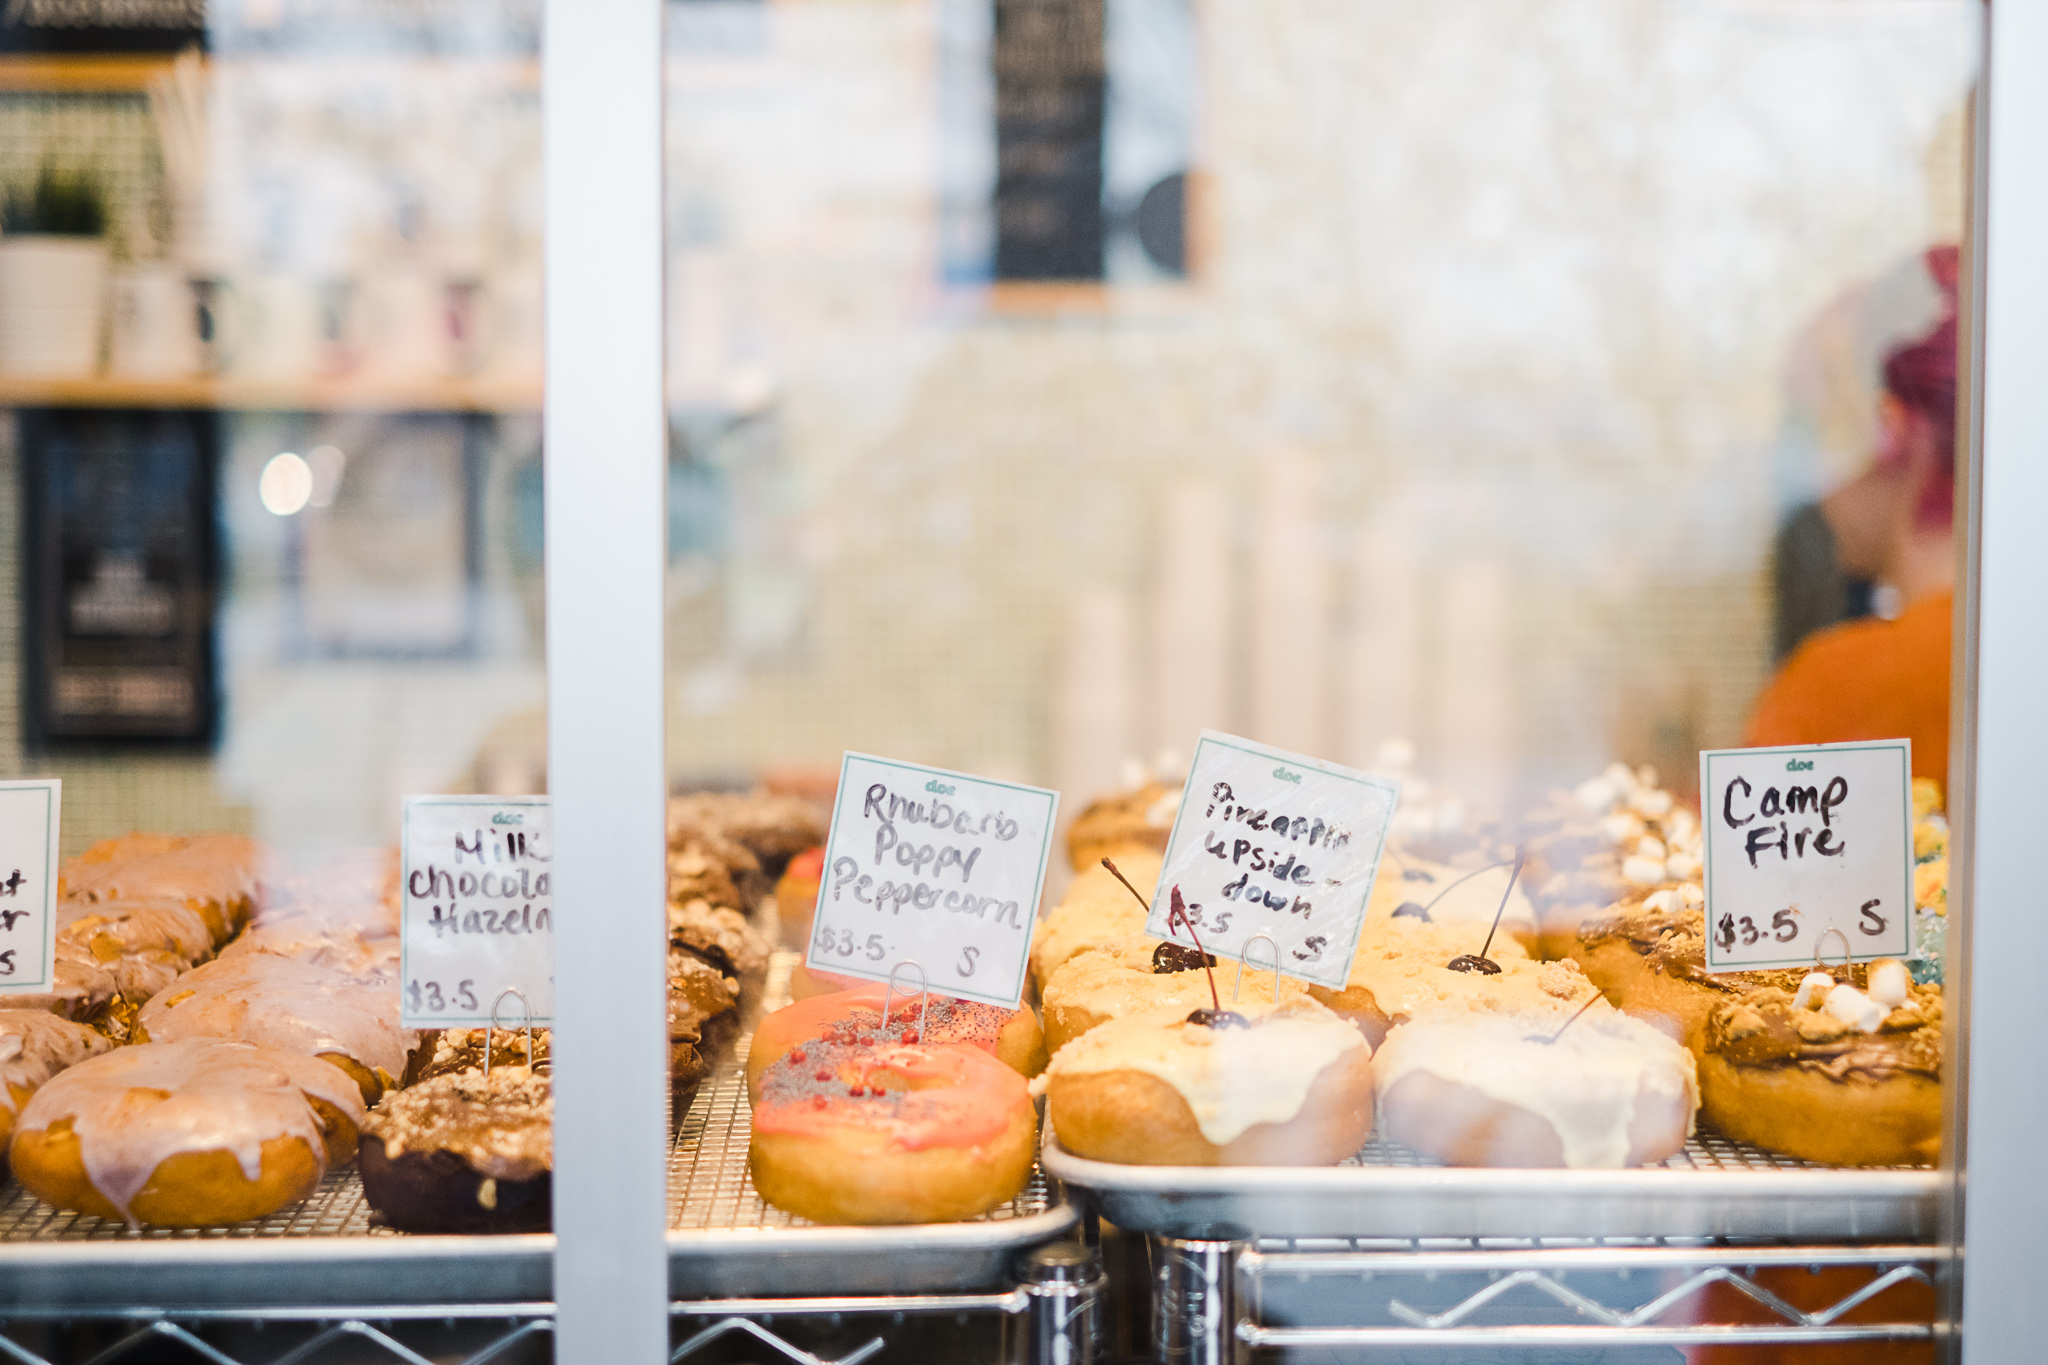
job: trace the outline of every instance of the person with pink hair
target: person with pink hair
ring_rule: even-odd
[[[1929,250],[1926,265],[1947,296],[1944,314],[1926,335],[1893,350],[1884,363],[1876,447],[1867,469],[1828,494],[1820,503],[1845,573],[1876,582],[1895,608],[1889,616],[1851,621],[1816,633],[1792,654],[1760,697],[1742,742],[1756,746],[1906,737],[1913,741],[1914,775],[1946,783],[1949,742],[1949,674],[1955,555],[1953,524],[1958,359],[1955,299],[1958,254],[1953,246]]]

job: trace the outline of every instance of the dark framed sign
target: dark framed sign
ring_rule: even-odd
[[[219,446],[218,416],[198,411],[23,410],[18,415],[23,490],[22,577],[25,612],[23,697],[25,738],[32,748],[75,742],[206,744],[216,736],[217,686],[214,629],[219,577],[214,478]]]

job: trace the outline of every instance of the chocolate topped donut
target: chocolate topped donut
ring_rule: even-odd
[[[523,1067],[495,1067],[487,1078],[479,1071],[452,1072],[388,1096],[370,1115],[359,1159],[365,1197],[384,1223],[404,1231],[450,1233],[546,1231],[551,1225],[552,1083]]]
[[[491,1068],[519,1067],[547,1069],[551,1061],[551,1033],[545,1028],[531,1030],[503,1028],[487,1029],[463,1027],[423,1033],[408,1062],[405,1084],[409,1087],[440,1076],[469,1071],[482,1072],[485,1062],[484,1040],[488,1033]]]
[[[800,798],[757,793],[749,794],[698,792],[670,799],[668,814],[669,847],[678,849],[693,841],[729,840],[746,848],[757,859],[760,872],[771,886],[795,854],[823,842],[827,829],[823,814],[814,803]]]

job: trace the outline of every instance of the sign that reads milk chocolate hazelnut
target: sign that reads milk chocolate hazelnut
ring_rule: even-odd
[[[1341,990],[1347,979],[1400,789],[1396,781],[1227,735],[1205,730],[1197,744],[1145,932],[1186,944],[1198,936],[1203,950],[1270,970],[1277,960],[1284,974]],[[1178,887],[1194,932],[1170,922],[1172,891]]]
[[[413,796],[404,800],[401,869],[401,1024],[409,1029],[486,1025],[503,992],[516,988],[527,1003],[508,998],[497,1014],[500,1027],[551,1024],[553,989],[552,846],[549,798],[501,796]]]
[[[0,781],[0,994],[45,993],[53,987],[61,785],[58,779]]]
[[[1811,746],[1701,751],[1700,760],[1708,971],[1733,971],[1906,956],[1911,946],[1913,856],[1910,741],[1902,739]]]
[[[1021,1001],[1030,944],[1057,812],[1058,792],[847,751],[842,767],[806,965],[814,970],[880,982],[894,978],[899,988],[914,992],[925,984],[935,993],[1016,1009]]]

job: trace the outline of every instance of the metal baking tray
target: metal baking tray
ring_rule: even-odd
[[[121,1223],[56,1210],[10,1179],[0,1186],[0,1317],[12,1308],[144,1306],[182,1308],[454,1303],[544,1303],[552,1299],[552,1234],[482,1237],[409,1235],[374,1226],[353,1169],[330,1173],[307,1201],[265,1219],[206,1228],[129,1230]],[[1007,1286],[1014,1252],[1066,1236],[1079,1216],[1040,1169],[1011,1204],[969,1222],[898,1227],[831,1227],[809,1224],[770,1207],[754,1192],[745,1167],[751,1131],[742,1068],[750,1037],[743,1035],[734,1060],[703,1086],[672,1138],[668,1201],[671,1296],[678,1298],[924,1294]],[[767,1009],[785,1002],[795,953],[777,953],[763,999]]]
[[[1049,1134],[1041,1155],[1045,1171],[1086,1195],[1103,1217],[1134,1232],[1176,1232],[1201,1223],[1236,1222],[1262,1237],[1411,1238],[1744,1238],[1847,1241],[1934,1238],[1942,1174],[1929,1168],[1833,1169],[1766,1152],[1702,1129],[1681,1153],[1654,1167],[1607,1171],[1446,1168],[1412,1149],[1375,1139],[1342,1165],[1321,1168],[1138,1166],[1093,1161],[1068,1154]]]

